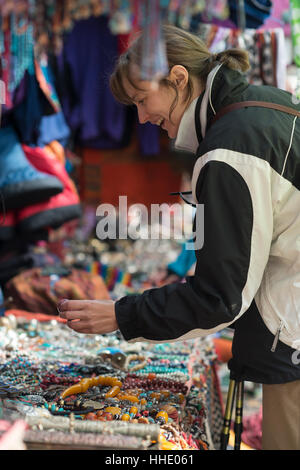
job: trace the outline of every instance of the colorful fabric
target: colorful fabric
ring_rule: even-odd
[[[298,68],[299,66],[300,68],[300,1],[298,0],[290,0],[291,10],[292,20],[291,18],[292,32],[292,41],[294,49],[294,60]]]
[[[91,274],[81,270],[74,269],[64,272],[55,268],[48,270],[45,268],[35,268],[25,271],[11,279],[5,286],[5,296],[14,298],[10,308],[25,310],[34,313],[40,313],[54,315],[58,315],[57,306],[58,302],[64,298],[73,299],[82,299],[101,300],[110,299],[106,286],[100,276]]]

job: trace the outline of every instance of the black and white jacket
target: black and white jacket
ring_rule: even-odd
[[[250,107],[233,111],[211,125],[214,115],[225,106],[234,102],[253,100],[268,101],[299,109],[293,102],[291,94],[273,87],[249,85],[241,74],[219,65],[209,74],[205,91],[189,107],[182,118],[175,147],[196,153],[198,158],[194,167],[192,186],[195,201],[204,206],[204,243],[202,248],[196,251],[197,263],[194,277],[187,278],[186,283],[177,283],[147,291],[142,294],[122,298],[116,304],[116,317],[121,332],[127,341],[171,342],[207,335],[234,325],[233,357],[229,364],[233,377],[260,383],[281,383],[300,379],[300,306],[300,118],[274,110]]]

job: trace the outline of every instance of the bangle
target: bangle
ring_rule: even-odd
[[[145,357],[136,354],[132,354],[127,356],[125,361],[124,368],[126,370],[129,372],[130,372],[142,369],[147,365],[147,361]],[[129,367],[129,364],[134,361],[140,361],[139,363],[131,367]]]
[[[105,386],[109,386],[113,387],[107,392],[108,397],[116,395],[111,395],[112,392],[117,394],[122,386],[122,382],[115,377],[110,377],[98,376],[100,377],[89,378],[91,379],[86,378],[81,380],[78,384],[72,386],[67,389],[61,394],[60,398],[63,399],[70,395],[86,392],[91,387],[99,385]]]

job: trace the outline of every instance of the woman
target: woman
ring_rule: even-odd
[[[213,333],[229,326],[234,326],[233,356],[229,364],[231,377],[263,384],[263,449],[300,449],[300,369],[298,357],[300,334],[300,159],[300,122],[296,115],[268,108],[250,107],[232,110],[213,123],[215,116],[229,104],[253,100],[279,104],[295,109],[290,93],[271,87],[250,86],[241,72],[245,72],[249,66],[246,51],[230,50],[212,55],[199,38],[175,27],[165,26],[164,31],[169,68],[169,75],[161,79],[158,87],[154,88],[150,82],[140,80],[138,74],[142,39],[137,39],[125,54],[120,57],[111,79],[111,88],[118,101],[137,106],[140,123],[149,122],[161,126],[175,142],[177,148],[192,151],[199,157],[194,167],[192,189],[195,201],[204,205],[204,243],[202,249],[196,249],[197,263],[194,276],[188,277],[185,283],[175,283],[112,302],[86,301],[66,301],[61,308],[63,317],[67,319],[70,328],[83,333],[107,333],[119,328],[127,341],[177,341]]]

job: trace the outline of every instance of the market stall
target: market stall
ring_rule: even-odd
[[[190,154],[176,152],[159,127],[149,123],[140,125],[135,107],[122,105],[115,100],[109,87],[109,78],[116,60],[127,48],[130,40],[140,29],[147,31],[141,66],[142,77],[155,84],[168,70],[160,24],[169,23],[198,34],[214,55],[227,48],[245,48],[248,52],[251,67],[246,76],[251,84],[272,86],[297,92],[298,83],[293,68],[293,88],[287,78],[288,67],[300,64],[286,53],[290,43],[289,2],[215,1],[79,1],[0,0],[0,366],[0,450],[12,448],[6,437],[20,424],[23,428],[19,447],[31,450],[84,450],[203,451],[220,449],[225,407],[221,388],[220,363],[231,359],[231,335],[225,345],[214,336],[171,342],[147,341],[132,343],[125,341],[119,330],[104,335],[80,334],[71,330],[60,316],[58,306],[62,299],[116,300],[164,285],[167,277],[155,284],[150,276],[161,268],[183,283],[195,264],[194,251],[180,271],[178,257],[192,233],[193,209],[188,205],[184,235],[182,217],[177,218],[173,204],[182,209],[182,202],[174,191],[190,189],[193,160]],[[126,212],[126,237],[117,231],[112,238],[100,236],[104,213],[99,211],[100,204],[112,209],[117,223],[122,215],[120,197],[126,193],[128,208],[135,204],[148,211],[153,204],[162,204],[161,218],[151,225],[140,220],[138,212]],[[261,445],[261,424],[259,420],[256,438],[256,449]],[[174,230],[165,236],[164,216]],[[227,422],[226,438],[232,437],[233,423]],[[297,47],[297,35],[294,31],[293,42]],[[298,7],[293,0],[294,16]]]
[[[24,420],[28,426],[23,440],[28,449],[114,449],[211,450],[217,446],[222,424],[222,404],[215,362],[216,358],[213,343],[208,340],[172,344],[154,345],[139,343],[129,346],[119,335],[95,336],[74,334],[62,323],[45,315],[38,317],[23,311],[10,310],[1,321],[1,363],[0,367],[1,387],[1,420]]]

